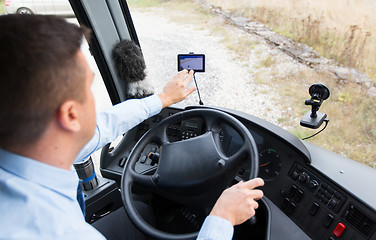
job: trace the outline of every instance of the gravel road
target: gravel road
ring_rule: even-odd
[[[154,8],[150,10],[144,10],[132,9],[132,16],[144,55],[148,74],[147,80],[155,87],[155,92],[160,92],[165,82],[169,80],[177,71],[176,55],[180,53],[186,53],[193,52],[206,54],[206,73],[196,73],[197,80],[202,100],[206,106],[220,106],[243,111],[275,123],[283,112],[274,106],[279,99],[279,95],[269,85],[259,84],[255,80],[255,75],[262,70],[265,80],[269,77],[266,71],[276,72],[296,68],[298,64],[282,54],[272,49],[260,39],[254,39],[254,41],[261,41],[254,50],[246,62],[235,59],[236,55],[225,47],[220,36],[213,36],[210,31],[201,27],[188,24],[181,24],[171,21],[163,9]],[[278,59],[279,65],[273,70],[259,67],[260,61],[270,55]],[[198,96],[195,92],[181,104],[198,105]],[[246,38],[256,38],[248,33]],[[250,70],[250,66],[255,68]]]

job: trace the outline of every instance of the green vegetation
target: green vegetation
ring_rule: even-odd
[[[128,0],[127,3],[128,3],[130,7],[156,7],[161,5],[161,1],[157,0],[141,0],[143,1],[137,0]]]
[[[300,20],[294,17],[281,15],[283,11],[279,10],[269,10],[269,11],[257,9],[254,11],[259,13],[261,15],[259,20],[268,25],[272,26],[276,32],[286,36],[298,42],[302,42],[313,48],[323,56],[335,60],[345,66],[355,68],[368,74],[371,78],[376,79],[376,70],[375,66],[376,62],[374,55],[369,53],[376,53],[375,42],[376,44],[376,39],[371,38],[371,33],[363,30],[357,25],[351,25],[343,31],[340,31],[336,28],[331,28],[325,25],[325,18],[313,19],[310,14],[305,18]],[[289,22],[291,24],[281,25],[281,22]],[[285,21],[281,21],[280,19],[285,19]]]
[[[276,64],[276,62],[271,56],[267,56],[266,58],[261,61],[261,66],[266,68],[270,67],[275,64]]]
[[[6,13],[5,8],[5,0],[0,0],[0,15],[1,15]]]
[[[240,0],[236,1],[218,0],[207,0],[207,2],[250,18],[255,19],[271,27],[277,32],[299,42],[309,45],[323,56],[335,60],[344,66],[356,68],[368,74],[371,79],[376,80],[376,35],[376,28],[374,22],[376,22],[376,17],[374,13],[376,9],[376,2],[369,0],[358,1],[356,0],[349,0],[345,2],[338,0],[318,0],[313,2],[309,2],[300,0],[288,0],[284,1],[274,0],[265,1],[259,0]]]
[[[324,82],[331,90],[331,97],[321,106],[321,111],[326,113],[330,121],[328,126],[324,132],[307,141],[311,142],[324,148],[376,168],[376,153],[374,150],[376,146],[376,102],[371,98],[367,97],[366,92],[354,83],[349,83],[345,85],[338,85],[334,78],[317,73],[309,76],[309,82]],[[307,82],[302,81],[302,77],[306,74],[304,72],[290,76],[288,81],[281,79],[276,86],[287,102],[292,106],[294,111],[291,116],[287,116],[280,120],[280,125],[288,127],[293,134],[300,138],[309,136],[319,131],[302,128],[296,120],[301,118],[309,109],[308,107],[303,105],[304,99],[308,99],[309,96],[305,87]]]
[[[376,4],[371,1],[360,1],[350,0],[345,3],[337,0],[320,0],[313,2],[308,6],[301,7],[307,2],[299,0],[287,0],[282,2],[277,0],[263,1],[240,0],[235,2],[222,0],[207,0],[208,2],[250,18],[258,20],[271,27],[277,32],[299,42],[305,43],[327,58],[331,58],[345,66],[356,68],[368,74],[371,79],[376,80],[376,29],[373,23],[375,18],[373,12],[376,8]],[[306,89],[311,83],[320,82],[326,84],[331,90],[332,96],[323,104],[322,109],[331,120],[326,130],[308,141],[345,156],[376,168],[376,103],[375,98],[369,97],[363,87],[351,82],[340,82],[332,76],[321,73],[313,73],[301,72],[291,74],[285,78],[272,83],[284,100],[293,106],[292,116],[286,116],[278,120],[281,126],[285,127],[298,137],[302,138],[314,134],[317,130],[303,129],[296,120],[301,118],[308,109],[303,103],[309,96]],[[262,61],[262,65],[271,65],[269,58]],[[258,75],[255,81],[259,83],[264,83]],[[324,16],[325,11],[325,7],[331,11]],[[297,11],[304,8],[304,12]],[[357,9],[356,13],[352,9]]]

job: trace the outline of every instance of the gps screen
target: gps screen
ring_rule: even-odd
[[[193,70],[196,72],[205,72],[205,55],[203,54],[178,54],[178,71],[180,71],[184,69]]]

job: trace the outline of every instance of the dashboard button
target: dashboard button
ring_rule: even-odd
[[[326,206],[329,202],[329,199],[328,198],[324,196],[321,200]]]
[[[142,156],[140,159],[140,163],[145,163],[147,159],[147,156]]]
[[[328,192],[325,192],[324,196],[329,199],[331,199],[332,196],[333,195]]]
[[[175,128],[173,128],[172,131],[172,136],[175,137],[178,135],[178,130]]]
[[[318,192],[314,195],[320,200],[321,200],[323,196],[323,195]]]
[[[294,185],[292,185],[289,190],[288,195],[288,196],[292,198],[295,194],[297,190],[297,187]]]
[[[334,230],[333,233],[338,239],[342,234],[343,232],[346,228],[346,227],[343,223],[338,223],[338,224]]]
[[[296,207],[297,206],[293,203],[291,203],[287,206],[286,213],[288,214],[292,214]]]
[[[340,200],[342,196],[341,195],[339,192],[335,192],[334,195],[336,198]]]
[[[325,217],[325,218],[323,222],[323,225],[327,228],[331,225],[334,219],[333,215],[329,214]]]
[[[332,198],[329,203],[328,207],[332,209],[333,211],[335,209],[338,203],[338,201],[334,198]]]
[[[335,190],[333,188],[329,187],[328,187],[327,191],[331,194],[334,194]]]
[[[315,202],[312,206],[311,205],[310,211],[309,211],[312,216],[316,215],[320,207],[320,205],[319,204]]]
[[[290,203],[291,202],[289,198],[285,198],[282,203],[281,208],[283,210],[285,210],[287,208]]]
[[[127,159],[128,158],[122,157],[124,158],[121,158],[119,162],[119,166],[123,168]]]
[[[295,198],[294,198],[296,202],[300,202],[304,194],[305,193],[301,190],[298,190],[296,193]]]

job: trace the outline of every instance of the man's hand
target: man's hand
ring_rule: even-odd
[[[165,86],[162,93],[158,94],[158,95],[162,102],[163,108],[164,108],[171,105],[172,104],[179,102],[183,100],[194,91],[197,89],[194,87],[187,89],[186,88],[188,84],[192,78],[195,71],[191,70],[188,74],[188,70],[182,70],[171,79]]]
[[[237,225],[243,223],[254,215],[255,211],[258,207],[258,203],[256,201],[263,197],[263,192],[260,190],[254,190],[255,187],[262,186],[264,185],[264,181],[260,178],[256,178],[245,182],[240,182],[225,190],[221,195],[214,206],[210,214],[221,217],[230,221],[233,225]]]

